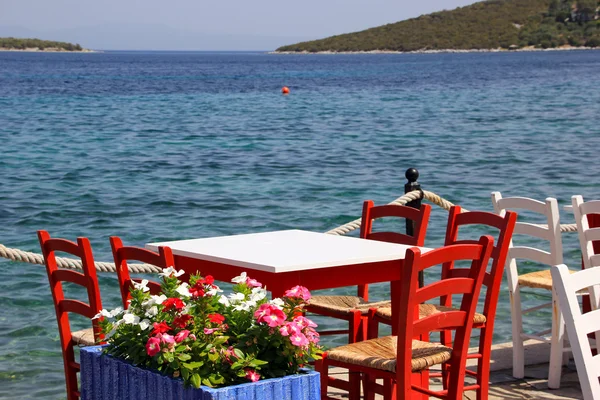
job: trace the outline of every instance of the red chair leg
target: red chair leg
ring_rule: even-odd
[[[378,333],[379,323],[376,319],[375,314],[376,316],[376,309],[369,309],[368,316],[367,320],[368,320],[367,338],[370,339],[376,338],[378,337]]]
[[[329,379],[328,370],[329,368],[327,360],[327,355],[325,352],[322,359],[315,361],[315,370],[320,373],[321,393],[321,400],[328,400],[328,385]]]
[[[361,332],[362,326],[361,321],[362,317],[361,312],[357,310],[353,310],[349,323],[349,336],[348,343],[355,343],[360,341]]]

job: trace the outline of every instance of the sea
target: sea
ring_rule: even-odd
[[[499,191],[505,196],[556,197],[561,207],[561,223],[574,223],[572,214],[562,209],[576,193],[588,200],[600,198],[600,89],[600,51],[432,54],[279,55],[256,52],[108,52],[82,54],[0,52],[0,245],[40,253],[35,230],[46,229],[53,236],[74,239],[81,235],[90,238],[96,260],[111,261],[109,235],[119,235],[127,246],[152,242],[290,229],[324,232],[359,217],[364,199],[383,205],[403,195],[406,169],[417,168],[422,187],[470,210],[492,211],[490,192]],[[56,320],[44,266],[0,260],[0,399],[65,399],[64,375]],[[425,245],[442,246],[448,212],[434,205]],[[505,283],[499,303],[494,341],[510,341],[510,314]],[[120,303],[115,274],[100,273],[103,306],[114,309]],[[564,233],[564,260],[573,268],[580,268],[579,244],[575,233]],[[527,330],[550,324],[550,311],[540,311],[526,319]],[[389,285],[372,285],[371,298],[386,298]],[[544,295],[526,293],[525,303],[545,300]],[[335,320],[317,319],[320,326],[337,327]],[[344,342],[342,338],[323,340],[328,347]],[[85,321],[74,321],[74,328],[85,327]],[[522,264],[523,272],[540,266]],[[353,294],[353,287],[333,292]],[[283,86],[289,87],[290,95],[280,93]]]

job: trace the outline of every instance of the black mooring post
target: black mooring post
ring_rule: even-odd
[[[417,190],[421,190],[421,185],[417,182],[419,175],[418,170],[414,168],[410,168],[405,171],[405,176],[408,182],[404,185],[405,194]],[[406,218],[406,234],[412,236],[414,235],[414,221]],[[421,198],[408,202],[406,206],[412,207],[420,210],[421,204]],[[419,287],[424,287],[424,275],[422,270],[418,276],[419,283]]]

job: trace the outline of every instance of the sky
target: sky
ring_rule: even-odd
[[[87,48],[103,50],[273,50],[280,46],[301,41],[318,39],[338,34],[353,32],[410,18],[436,11],[452,9],[474,3],[474,0],[305,0],[299,1],[269,0],[55,0],[0,0],[0,36],[29,37],[78,43]]]

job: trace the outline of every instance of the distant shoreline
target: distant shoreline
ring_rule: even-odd
[[[97,53],[101,51],[87,49],[77,50],[67,50],[60,48],[47,48],[42,50],[38,48],[14,49],[16,48],[0,48],[0,52],[29,52],[52,53]]]
[[[450,53],[494,53],[505,52],[509,53],[516,52],[558,51],[594,50],[600,50],[600,47],[584,47],[564,46],[544,49],[531,46],[515,49],[505,49],[501,48],[493,49],[450,49],[428,50],[400,51],[382,50],[360,51],[321,51],[317,52],[299,51],[273,51],[268,54],[322,54],[326,55],[345,54],[427,54]]]

